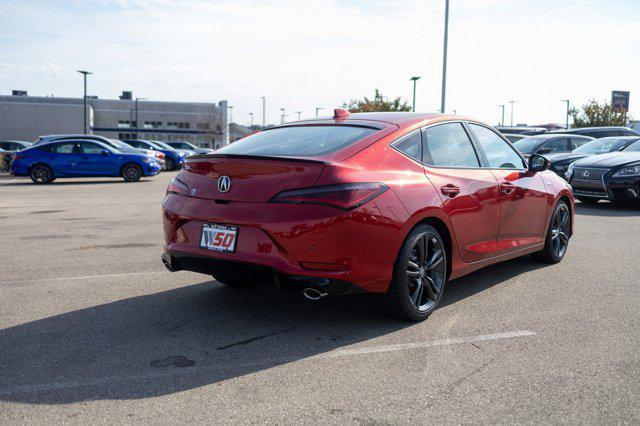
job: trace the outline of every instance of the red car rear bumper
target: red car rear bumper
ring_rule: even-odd
[[[352,211],[344,211],[327,206],[233,202],[218,203],[212,200],[168,194],[163,203],[163,220],[166,245],[163,260],[174,269],[184,269],[198,272],[248,278],[255,277],[254,281],[272,280],[271,272],[277,276],[275,285],[284,278],[300,281],[301,291],[310,282],[317,285],[331,284],[331,290],[342,293],[349,284],[369,292],[383,292],[387,290],[398,250],[403,240],[403,225],[409,216],[391,190],[387,191],[374,200]],[[235,253],[222,253],[199,247],[203,223],[215,223],[239,226]]]

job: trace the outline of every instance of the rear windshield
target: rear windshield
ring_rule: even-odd
[[[371,128],[339,125],[329,125],[327,126],[296,126],[270,129],[247,137],[217,150],[215,154],[232,154],[266,156],[301,156],[305,157],[320,156],[332,153],[344,148],[380,130]]]
[[[573,153],[594,154],[608,153],[610,152],[617,151],[625,145],[629,141],[625,139],[607,138],[602,138],[587,143],[577,148],[572,151]]]

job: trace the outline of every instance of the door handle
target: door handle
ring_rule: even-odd
[[[456,186],[451,184],[448,184],[441,187],[441,193],[446,196],[453,198],[459,194],[460,193],[460,189]]]
[[[504,182],[500,184],[500,192],[505,195],[509,195],[513,193],[516,189],[515,185],[509,182]]]

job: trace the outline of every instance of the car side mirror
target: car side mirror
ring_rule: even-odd
[[[101,152],[101,153],[103,156],[107,156],[110,155],[110,151],[106,150],[108,149],[103,149]]]
[[[537,154],[547,154],[551,152],[551,148],[546,147],[544,148],[540,148],[537,152]]]
[[[536,154],[532,154],[528,159],[528,170],[532,172],[541,172],[550,169],[550,161],[545,157],[541,155]]]

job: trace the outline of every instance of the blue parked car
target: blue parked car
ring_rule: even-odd
[[[179,150],[164,145],[160,142],[156,141],[142,140],[123,140],[124,143],[136,148],[147,149],[159,151],[165,154],[165,164],[166,170],[174,170],[180,168],[184,162],[185,158],[193,153],[187,151]]]
[[[59,177],[123,177],[125,181],[132,182],[138,181],[141,177],[156,175],[161,170],[155,158],[141,153],[124,153],[99,141],[75,140],[62,141],[39,144],[32,147],[16,153],[11,168],[12,175],[21,176],[30,176],[34,183],[39,184],[49,183]]]

